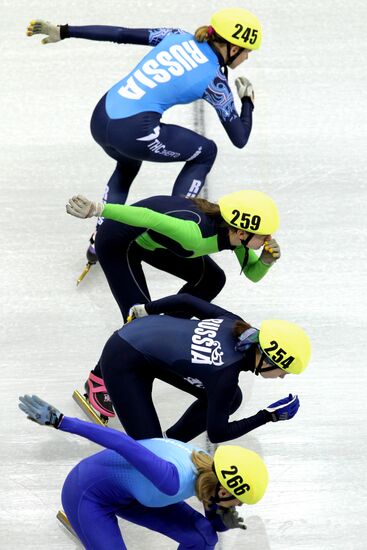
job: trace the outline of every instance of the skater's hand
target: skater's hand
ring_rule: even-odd
[[[225,508],[219,506],[215,514],[219,515],[224,525],[229,529],[233,529],[237,528],[245,530],[247,529],[246,525],[244,524],[244,520],[237,512],[235,507]]]
[[[53,24],[47,21],[39,20],[32,20],[29,24],[27,28],[27,36],[32,36],[36,34],[43,34],[47,35],[45,39],[44,37],[41,42],[43,44],[53,43],[57,42],[61,40],[60,33],[60,27]]]
[[[272,238],[268,241],[264,241],[264,246],[262,252],[260,256],[260,261],[266,265],[271,265],[279,259],[281,255],[280,251],[280,247],[276,240]]]
[[[128,316],[127,318],[127,322],[131,322],[133,320],[137,318],[140,318],[148,315],[144,304],[134,304],[129,310]]]
[[[81,195],[77,195],[69,199],[69,204],[66,205],[66,209],[67,213],[80,218],[88,218],[93,216],[100,217],[104,207],[104,204],[96,202],[91,201]]]
[[[265,409],[267,411],[271,414],[271,418],[273,422],[286,420],[290,419],[294,417],[298,410],[300,405],[298,395],[294,396],[290,393],[289,396],[276,402],[275,402]]]
[[[251,83],[246,77],[242,76],[241,76],[237,78],[236,78],[235,82],[237,90],[238,95],[241,100],[246,97],[250,98],[253,103],[254,101],[254,92],[253,87]]]
[[[29,419],[36,422],[41,425],[51,425],[58,429],[64,415],[53,406],[34,395],[30,396],[29,395],[19,396],[20,403],[18,405],[21,410],[26,414]]]

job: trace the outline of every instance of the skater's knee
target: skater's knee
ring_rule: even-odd
[[[210,289],[210,292],[213,297],[212,299],[218,295],[225,285],[226,281],[226,275],[224,271],[218,265],[214,265],[209,268],[210,276],[207,277]]]
[[[207,140],[207,145],[206,152],[208,160],[212,163],[210,164],[214,163],[215,160],[217,155],[218,149],[216,143],[212,140]]]

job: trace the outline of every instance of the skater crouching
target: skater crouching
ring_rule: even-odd
[[[150,302],[150,295],[142,266],[144,262],[186,281],[179,293],[187,293],[211,301],[218,295],[225,283],[225,273],[208,254],[229,250],[233,251],[240,265],[240,272],[253,282],[258,282],[266,275],[280,256],[280,247],[272,235],[279,227],[279,215],[276,203],[266,194],[258,191],[244,190],[220,197],[218,204],[204,200],[165,196],[150,197],[130,206],[95,203],[81,196],[73,197],[66,208],[69,214],[82,218],[102,215],[106,219],[98,231],[96,243],[99,260],[113,294],[118,304],[125,322],[130,308],[133,304]],[[96,365],[86,384],[87,397],[94,409],[106,418],[113,416],[113,410],[104,386],[100,365]],[[257,249],[261,249],[261,255],[255,254]]]
[[[255,452],[236,446],[220,446],[212,457],[200,449],[171,439],[148,439],[138,442],[121,432],[65,416],[56,409],[36,396],[21,396],[19,407],[32,421],[84,437],[102,446],[106,449],[81,461],[67,476],[62,492],[63,507],[72,527],[85,548],[92,550],[122,550],[126,549],[117,521],[118,517],[161,533],[178,542],[180,549],[210,550],[215,548],[218,538],[216,532],[234,528],[246,529],[234,506],[257,503],[264,495],[268,482],[268,474],[264,462]],[[184,500],[196,495],[204,504],[206,517],[189,506]]]
[[[298,412],[299,400],[297,396],[290,395],[271,404],[252,416],[231,422],[228,417],[241,405],[242,397],[239,381],[241,372],[248,371],[267,379],[274,378],[284,378],[288,373],[299,374],[306,368],[310,358],[311,348],[309,339],[305,332],[296,324],[280,320],[264,320],[259,330],[249,325],[238,315],[193,296],[179,294],[141,305],[134,306],[131,311],[132,316],[140,317],[125,325],[111,336],[104,347],[100,361],[104,382],[116,412],[127,433],[136,439],[162,436],[162,428],[152,398],[152,388],[155,379],[159,379],[182,391],[193,395],[196,399],[178,421],[166,431],[167,437],[187,442],[206,431],[213,444],[235,439],[269,422],[290,419]],[[196,319],[181,318],[176,316],[196,317]]]

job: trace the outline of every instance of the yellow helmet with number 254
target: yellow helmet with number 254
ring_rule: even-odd
[[[303,329],[296,324],[282,320],[266,320],[261,323],[259,334],[259,343],[262,351],[274,366],[278,367],[288,373],[299,374],[305,370],[310,359],[311,353],[311,345],[309,337]]]
[[[229,225],[238,229],[242,229],[247,232],[262,235],[266,235],[274,233],[279,228],[279,213],[276,204],[270,196],[262,192],[251,190],[244,190],[225,195],[219,199],[218,203],[222,217]]]
[[[228,445],[220,445],[215,452],[213,459],[214,461],[214,469],[219,482],[228,492],[243,503],[251,505],[256,503],[263,497],[267,487],[269,478],[267,468],[261,457],[255,452],[238,446]]]
[[[260,47],[262,36],[262,28],[260,22],[257,17],[247,10],[240,8],[225,8],[214,13],[211,18],[210,23],[216,33],[233,45],[250,50],[255,50]]]

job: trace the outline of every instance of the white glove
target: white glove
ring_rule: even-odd
[[[61,40],[60,35],[60,27],[53,24],[47,21],[39,20],[32,20],[27,28],[27,36],[32,36],[36,34],[44,34],[48,36],[46,38],[42,39],[41,43],[44,44],[53,43],[57,42]]]
[[[140,318],[148,315],[144,304],[134,304],[129,310],[128,316],[127,318],[127,322],[129,322],[137,318]]]
[[[280,249],[279,245],[275,239],[271,239],[264,242],[264,246],[262,252],[260,256],[260,260],[266,265],[271,265],[277,261],[281,257]]]
[[[80,194],[69,199],[69,204],[66,205],[66,209],[67,213],[80,218],[88,218],[93,216],[100,217],[102,212],[104,208],[104,204],[96,202],[92,202]]]
[[[242,99],[245,97],[249,97],[254,103],[254,92],[253,87],[251,83],[246,77],[242,76],[236,79],[235,82],[238,94],[240,99]]]

